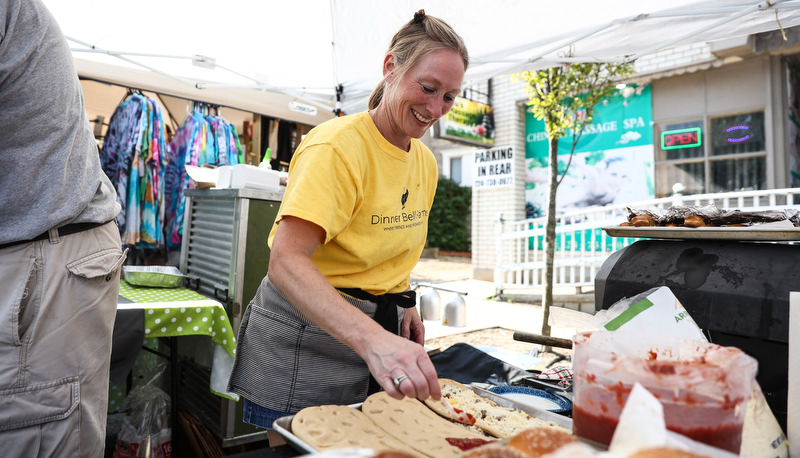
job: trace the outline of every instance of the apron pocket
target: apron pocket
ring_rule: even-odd
[[[305,407],[324,404],[351,404],[363,401],[366,397],[370,373],[365,363],[353,350],[336,340],[318,327],[298,322],[291,318],[251,305],[248,317],[240,336],[235,368],[230,385],[237,387],[245,397],[267,408],[280,411],[297,411]]]

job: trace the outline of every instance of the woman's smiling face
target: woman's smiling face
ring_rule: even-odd
[[[463,77],[465,70],[462,58],[456,51],[443,49],[428,53],[402,75],[398,80],[393,72],[392,56],[388,56],[384,67],[387,86],[382,104],[383,114],[389,122],[381,131],[390,142],[404,150],[408,150],[411,138],[420,138],[442,116],[452,108],[455,98],[460,92]]]

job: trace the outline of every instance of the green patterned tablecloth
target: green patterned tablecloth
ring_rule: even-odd
[[[205,335],[210,337],[215,344],[211,372],[210,390],[217,395],[238,401],[238,396],[226,390],[227,380],[232,367],[236,346],[236,339],[229,319],[221,303],[186,288],[163,288],[134,286],[122,280],[120,284],[119,294],[121,299],[117,309],[142,309],[144,314],[145,340],[160,337],[176,337],[194,335]],[[109,405],[121,405],[120,394],[120,387],[112,386]]]
[[[133,286],[123,280],[120,285],[119,295],[131,301],[134,304],[119,304],[118,308],[143,308],[145,315],[145,337],[172,337],[186,335],[208,335],[233,357],[235,352],[236,344],[231,324],[223,307],[218,301],[210,299],[194,291],[183,288],[158,288]]]

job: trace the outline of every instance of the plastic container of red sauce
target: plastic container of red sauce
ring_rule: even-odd
[[[616,339],[613,332],[597,331],[575,335],[573,339],[573,357],[574,393],[572,417],[574,433],[578,436],[604,444],[610,444],[622,410],[634,383],[638,382],[650,391],[662,404],[667,429],[703,443],[738,454],[741,444],[746,403],[752,391],[758,362],[737,348],[720,346],[699,341],[676,340],[654,343],[649,335],[633,339],[629,333]]]

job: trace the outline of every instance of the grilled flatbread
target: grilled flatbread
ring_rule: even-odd
[[[480,396],[470,389],[458,382],[448,379],[439,379],[443,398],[447,399],[454,408],[468,413],[474,417],[476,426],[492,436],[499,438],[505,438],[510,437],[526,429],[536,427],[550,427],[572,434],[568,430],[554,423],[534,417],[524,412],[499,405],[489,399]],[[450,418],[446,408],[441,402],[429,398],[424,402],[429,408],[445,418]]]

